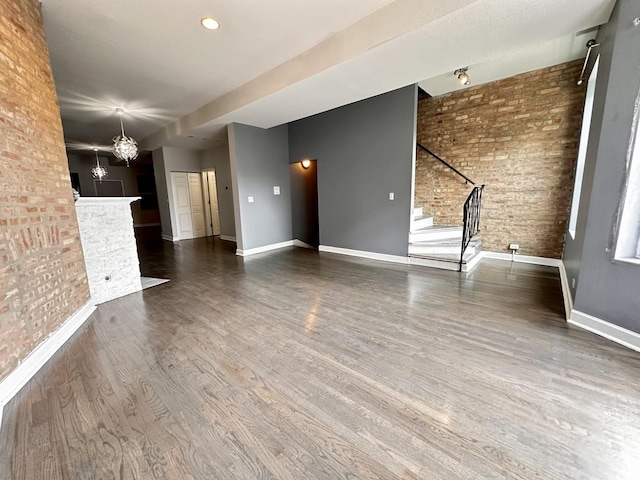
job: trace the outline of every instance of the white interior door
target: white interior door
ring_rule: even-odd
[[[213,231],[213,235],[221,235],[220,225],[220,221],[218,200],[216,182],[216,178],[215,171],[207,171],[207,181],[210,205],[211,216],[212,222]]]
[[[189,193],[190,200],[193,231],[193,238],[197,238],[206,236],[205,218],[202,185],[200,173],[188,173]]]
[[[194,232],[192,220],[191,208],[189,190],[189,185],[187,173],[181,172],[171,172],[171,178],[174,202],[174,208],[177,226],[174,235],[181,239],[187,239],[194,238]]]

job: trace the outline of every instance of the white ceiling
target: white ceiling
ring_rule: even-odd
[[[274,126],[417,82],[430,93],[437,94],[459,88],[452,70],[467,65],[474,85],[585,56],[584,42],[596,33],[577,34],[607,21],[615,0],[351,0],[280,0],[269,2],[254,0],[217,1],[193,0],[179,4],[168,0],[93,0],[44,0],[43,6],[46,30],[67,141],[71,144],[107,144],[118,129],[118,119],[113,112],[116,105],[126,107],[125,127],[146,149],[166,145],[200,148],[224,139],[224,125],[233,121],[264,127]],[[201,16],[213,15],[223,24],[219,31],[207,31],[198,24]]]

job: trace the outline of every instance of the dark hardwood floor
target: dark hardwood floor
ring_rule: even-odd
[[[640,354],[565,324],[557,268],[484,262],[471,275],[377,262],[292,248],[243,259],[234,255],[232,244],[204,239],[177,244],[157,243],[140,251],[143,275],[171,278],[169,283],[101,305],[85,325],[6,407],[0,438],[0,479],[341,479],[640,479]]]

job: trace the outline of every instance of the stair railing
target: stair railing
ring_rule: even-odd
[[[418,142],[415,142],[417,146],[428,154],[430,155],[450,169],[465,180],[466,183],[469,183],[475,186],[477,184],[469,178],[447,162],[440,157]]]
[[[417,147],[418,147],[433,157],[448,168],[464,179],[467,184],[475,185],[465,202],[463,209],[463,232],[459,267],[458,271],[461,273],[464,259],[464,254],[472,239],[480,230],[480,218],[482,199],[482,195],[485,185],[478,186],[468,177],[420,143],[416,142]]]
[[[463,208],[463,231],[461,251],[459,266],[459,272],[462,272],[463,261],[465,252],[473,236],[480,232],[480,217],[482,201],[482,195],[485,185],[479,186],[481,187],[475,186],[467,198]]]

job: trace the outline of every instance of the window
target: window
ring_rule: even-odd
[[[574,186],[569,223],[569,232],[572,238],[575,239],[577,222],[585,162],[593,109],[595,87],[599,62],[599,56],[595,62],[591,73],[588,82],[584,108],[583,119],[580,138],[578,157],[576,167]]]
[[[635,116],[633,123],[628,152],[626,170],[625,187],[620,207],[619,224],[615,252],[615,259],[640,264],[640,133],[638,129],[640,121],[640,92],[635,105]]]

